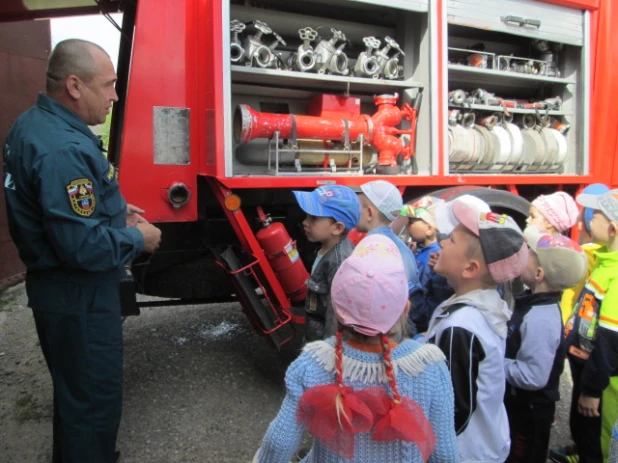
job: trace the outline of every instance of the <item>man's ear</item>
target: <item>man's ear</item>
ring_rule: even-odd
[[[65,82],[65,87],[68,94],[74,99],[80,99],[81,95],[81,85],[80,81],[78,77],[74,75],[70,75]]]
[[[429,237],[434,236],[435,232],[435,230],[433,226],[429,224],[427,224],[427,229],[425,233],[426,236]]]
[[[338,236],[344,233],[346,229],[344,224],[341,222],[336,222],[332,225],[334,225],[333,234],[337,236]]]
[[[618,235],[618,224],[614,222],[610,222],[608,231],[610,236],[614,236],[614,237]]]

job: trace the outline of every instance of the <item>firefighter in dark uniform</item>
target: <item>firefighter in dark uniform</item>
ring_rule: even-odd
[[[115,167],[106,160],[100,141],[87,126],[104,122],[112,104],[117,98],[114,87],[116,77],[112,63],[103,49],[87,41],[68,40],[58,44],[50,56],[47,71],[46,94],[40,94],[36,105],[17,119],[4,142],[4,187],[11,235],[27,268],[26,289],[42,350],[53,380],[54,392],[53,449],[52,462],[57,463],[111,463],[119,459],[115,447],[121,413],[122,395],[122,338],[119,293],[119,282],[123,266],[142,252],[153,252],[159,245],[161,232],[140,216],[141,209],[127,205],[120,192]]]

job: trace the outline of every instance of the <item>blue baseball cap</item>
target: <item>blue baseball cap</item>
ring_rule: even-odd
[[[316,188],[313,192],[293,191],[293,192],[298,203],[302,210],[307,214],[319,217],[331,217],[336,221],[344,224],[347,231],[355,228],[360,219],[360,203],[355,192],[351,189],[347,187],[338,185],[327,185]]]
[[[589,185],[582,190],[582,194],[585,194],[597,196],[610,191],[609,187],[603,184],[599,183]],[[589,208],[585,206],[583,215],[584,221],[584,225],[587,232],[590,233],[590,222],[592,219],[594,213],[594,209]]]

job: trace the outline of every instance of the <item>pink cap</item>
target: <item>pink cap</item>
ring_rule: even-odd
[[[531,203],[548,222],[556,228],[560,232],[567,230],[575,225],[577,222],[579,210],[575,201],[571,196],[563,192],[557,192],[549,195],[541,195]]]
[[[490,212],[480,212],[465,202],[458,200],[453,200],[452,211],[457,221],[479,238],[483,255],[492,279],[499,284],[514,279],[522,274],[527,264],[528,258],[528,247],[525,243],[523,233],[513,219],[507,215]]]
[[[367,236],[359,242],[352,255],[343,262],[333,280],[331,288],[332,303],[339,322],[352,328],[357,332],[370,336],[388,333],[400,318],[405,309],[408,298],[408,285],[401,255],[394,242],[383,235],[374,234]]]

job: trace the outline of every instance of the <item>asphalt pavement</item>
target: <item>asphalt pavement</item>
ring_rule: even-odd
[[[129,317],[124,324],[125,352],[125,373],[124,406],[118,446],[123,456],[122,463],[229,463],[250,462],[269,423],[277,413],[284,394],[283,380],[287,364],[264,338],[255,333],[237,303],[143,309],[140,317]],[[51,460],[51,383],[38,344],[30,310],[25,307],[23,284],[0,296],[0,391],[0,463],[45,463]],[[558,407],[557,422],[552,432],[552,442],[568,443],[568,421],[569,379],[566,373],[562,378],[563,400]]]

